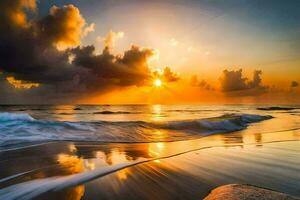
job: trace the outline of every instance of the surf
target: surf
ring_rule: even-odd
[[[100,121],[78,122],[60,121],[36,119],[27,113],[22,113],[2,112],[0,115],[0,148],[9,147],[14,147],[20,145],[53,141],[86,141],[109,142],[148,142],[175,141],[201,137],[213,134],[231,132],[246,129],[250,124],[273,118],[269,115],[239,114],[228,114],[217,117],[200,119],[158,122],[140,121]],[[155,133],[160,131],[164,132],[163,137],[156,137]]]

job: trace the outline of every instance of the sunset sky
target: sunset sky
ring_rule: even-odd
[[[106,103],[261,103],[300,103],[300,1],[294,0],[281,1],[267,0],[184,0],[90,0],[86,1],[74,0],[53,1],[17,0],[1,0],[0,27],[0,103]]]

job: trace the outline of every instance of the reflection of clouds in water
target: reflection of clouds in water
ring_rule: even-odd
[[[57,161],[62,168],[63,172],[65,175],[69,175],[84,172],[85,168],[89,168],[91,169],[93,165],[93,163],[89,163],[89,165],[87,165],[88,161],[86,160],[81,159],[74,155],[62,154],[58,154],[57,157]],[[85,189],[84,185],[80,185],[75,187],[64,190],[65,191],[58,195],[58,199],[69,200],[80,200],[84,194],[85,190]],[[75,146],[69,145],[70,149],[75,150],[76,150]]]
[[[105,160],[106,164],[111,165],[122,163],[135,160],[136,158],[133,159],[128,153],[131,153],[129,152],[124,151],[126,150],[121,150],[118,148],[114,149],[111,149],[111,151],[101,151],[101,150],[96,152],[96,158],[100,159]]]
[[[96,166],[101,165],[99,166],[116,164],[122,162],[132,161],[136,160],[140,158],[147,158],[152,157],[148,155],[148,145],[146,144],[129,144],[131,145],[123,144],[116,144],[104,145],[106,144],[100,145],[89,145],[75,144],[77,150],[76,153],[79,157],[88,160],[96,162]]]
[[[58,154],[57,159],[58,163],[62,168],[63,171],[67,174],[72,174],[79,173],[83,171],[84,171],[84,165],[83,160],[77,157],[77,156],[65,154]]]
[[[85,187],[84,185],[80,185],[78,186],[64,190],[64,191],[61,195],[55,196],[55,199],[70,200],[78,200],[82,199],[83,196],[85,191]]]
[[[109,153],[109,157],[108,159],[110,160],[111,164],[116,164],[128,161],[126,157],[124,152],[121,152],[117,150],[113,150],[111,153],[110,155]]]
[[[89,169],[90,170],[94,170],[96,167],[94,162],[90,160],[84,160],[84,164],[85,168]]]
[[[232,145],[230,144],[237,146],[241,146],[239,147],[243,148],[244,141],[243,140],[243,135],[239,133],[234,133],[232,134],[225,134],[220,136],[222,136],[221,140],[222,139],[225,145]]]
[[[69,144],[68,147],[71,153],[72,152],[76,152],[77,150],[75,145],[73,144]]]
[[[214,135],[196,140],[194,140],[170,143],[166,143],[162,142],[158,143],[132,144],[124,144],[82,145],[76,146],[77,149],[76,154],[79,154],[79,157],[84,159],[91,160],[85,168],[89,170],[94,167],[89,164],[94,163],[96,168],[108,165],[112,165],[124,162],[133,161],[142,158],[147,158],[158,157],[178,153],[185,151],[202,147],[217,146],[230,146],[234,145],[243,148],[245,144],[255,144],[260,147],[266,142],[269,142],[281,140],[293,140],[299,138],[299,131],[293,131],[266,133],[250,133],[243,131],[240,132],[230,133],[219,135]],[[154,162],[159,163],[159,159]]]
[[[161,142],[157,143],[139,144],[135,144],[101,145],[75,145],[76,150],[77,148],[76,154],[85,161],[83,163],[85,170],[91,170],[108,165],[113,165],[137,160],[143,158],[147,158],[158,157],[164,155],[165,151],[165,143]],[[67,160],[65,156],[60,155],[62,160]],[[75,157],[67,157],[71,160]],[[120,176],[124,177],[123,171]],[[158,162],[158,160],[154,162]]]
[[[236,145],[242,148],[245,146],[243,145],[248,143],[255,144],[256,144],[257,147],[261,147],[263,146],[262,141],[263,141],[263,137],[261,133],[257,133],[249,135],[246,135],[242,133],[230,133],[222,135],[222,139],[224,143],[224,144],[228,145],[232,145],[231,144],[236,146]]]
[[[131,173],[131,169],[130,168],[126,168],[122,170],[121,170],[116,173],[117,177],[120,181],[123,181],[127,179],[128,175],[132,174]]]
[[[267,144],[258,151],[255,150],[256,146],[245,144],[245,148],[242,149],[234,147],[223,147],[209,148],[154,162],[150,162],[128,168],[101,178],[97,179],[87,184],[87,197],[91,198],[116,199],[174,199],[178,198],[187,199],[192,199],[196,196],[201,199],[216,185],[234,182],[244,181],[254,184],[265,184],[270,187],[275,185],[277,188],[288,187],[288,189],[295,189],[294,185],[298,182],[293,177],[297,172],[297,164],[289,155],[296,155],[298,146],[296,142],[294,147],[289,143],[275,143],[273,144]],[[163,145],[157,144],[153,144],[150,149],[154,150],[167,151],[168,145],[164,143]],[[273,156],[279,154],[284,158],[284,162],[278,162],[278,159]],[[272,167],[265,167],[265,161],[268,161]],[[274,177],[285,177],[278,179],[274,179]]]
[[[160,156],[164,151],[165,147],[165,143],[161,142],[157,143],[140,144],[122,145],[118,145],[118,147],[112,147],[112,145],[108,146],[104,145],[98,145],[92,148],[87,148],[90,150],[88,151],[83,149],[82,147],[78,146],[77,149],[79,149],[80,155],[80,157],[82,157],[88,160],[90,160],[90,164],[91,163],[91,159],[102,160],[104,160],[106,164],[111,165],[117,164],[130,161],[134,161],[141,158],[148,158]],[[86,155],[90,155],[88,157],[88,159]]]

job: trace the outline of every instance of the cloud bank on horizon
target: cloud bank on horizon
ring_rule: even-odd
[[[182,78],[169,67],[165,67],[162,71],[152,71],[149,65],[149,61],[157,52],[153,49],[133,45],[121,55],[112,54],[112,50],[116,41],[124,36],[124,32],[116,32],[110,31],[105,38],[100,38],[104,45],[103,51],[97,55],[95,45],[82,45],[82,39],[95,30],[95,23],[88,24],[78,8],[71,4],[59,7],[53,5],[46,16],[38,16],[37,0],[1,0],[0,5],[1,9],[0,18],[0,103],[7,103],[25,97],[30,102],[38,103],[47,100],[51,102],[67,102],[86,95],[94,95],[108,91],[113,88],[124,88],[132,86],[148,86],[152,84],[153,79],[158,78],[167,83],[180,82]],[[220,88],[213,87],[205,80],[199,81],[196,76],[192,78],[191,85],[207,90],[228,93],[234,91],[247,91],[243,95],[258,95],[268,91],[268,87],[262,84],[262,70],[255,70],[251,80],[243,77],[241,69],[236,71],[224,70],[219,80]],[[299,84],[295,80],[291,82],[291,88],[297,88]]]
[[[95,54],[95,46],[80,46],[82,37],[86,35],[93,30],[94,24],[88,25],[81,14],[79,9],[73,5],[66,5],[62,7],[52,6],[48,15],[42,17],[36,16],[37,5],[35,0],[2,0],[0,4],[2,11],[0,15],[0,69],[2,73],[2,91],[8,91],[9,84],[5,83],[4,75],[6,78],[7,82],[19,88],[33,89],[22,93],[42,94],[45,92],[55,95],[55,99],[70,92],[70,97],[82,94],[90,94],[104,90],[110,87],[114,87],[147,85],[153,75],[149,68],[148,62],[149,58],[155,54],[155,50],[148,48],[144,48],[134,45],[122,55],[113,55],[110,50],[113,46],[116,39],[122,37],[124,33],[109,32],[108,36],[104,39],[105,47],[101,54]],[[166,79],[169,79],[172,74],[169,68]],[[28,11],[35,16],[31,18],[27,18]],[[4,94],[1,99],[5,99]]]

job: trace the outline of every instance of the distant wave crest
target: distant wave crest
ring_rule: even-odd
[[[95,112],[92,114],[135,114],[138,112],[134,112],[120,111],[110,111],[107,110],[103,111]]]
[[[0,113],[0,122],[13,121],[31,121],[36,120],[29,115],[30,114],[22,113],[15,113],[3,112],[5,113]]]
[[[298,109],[299,108],[293,107],[281,107],[275,106],[277,107],[260,107],[256,109],[259,110],[270,111],[274,111],[285,110],[286,111]]]

